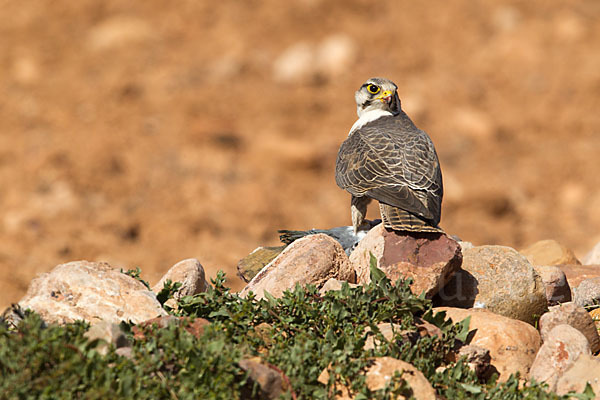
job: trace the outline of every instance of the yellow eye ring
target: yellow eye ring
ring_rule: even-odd
[[[381,89],[377,86],[373,84],[368,84],[367,87],[368,92],[372,94],[377,94],[380,90]]]

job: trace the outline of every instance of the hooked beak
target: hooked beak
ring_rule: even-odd
[[[381,102],[386,102],[388,105],[391,104],[393,97],[393,92],[389,90],[386,90],[379,96],[374,99],[379,100],[383,101]]]

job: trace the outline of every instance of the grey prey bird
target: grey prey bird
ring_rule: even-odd
[[[280,241],[288,245],[296,240],[308,235],[322,233],[327,235],[339,242],[348,256],[356,246],[361,239],[364,238],[370,229],[381,223],[381,220],[377,219],[373,221],[365,220],[358,231],[355,231],[352,226],[337,227],[329,229],[313,229],[305,231],[289,230],[279,230],[280,236]]]
[[[351,194],[351,208],[352,224],[355,232],[359,231],[364,223],[368,204],[373,199],[378,200],[384,227],[397,231],[424,232],[444,232],[439,226],[443,191],[442,177],[438,158],[433,144],[429,136],[423,131],[417,128],[401,107],[396,85],[388,79],[380,78],[373,78],[366,81],[355,94],[359,119],[353,125],[346,140],[342,144],[337,155],[335,176],[337,185]]]

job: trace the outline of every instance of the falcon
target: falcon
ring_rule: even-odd
[[[373,78],[366,81],[355,93],[358,118],[350,130],[348,137],[342,144],[337,155],[335,180],[338,186],[351,194],[351,211],[353,230],[358,232],[364,224],[368,205],[372,199],[378,200],[382,220],[385,227],[398,231],[423,232],[444,232],[439,226],[443,193],[442,177],[438,158],[433,144],[427,133],[417,128],[401,107],[401,103],[397,93],[397,87],[392,81],[382,78]]]

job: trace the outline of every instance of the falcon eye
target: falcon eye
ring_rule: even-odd
[[[380,90],[381,89],[377,86],[373,84],[368,84],[367,87],[368,92],[372,94],[377,94]]]

